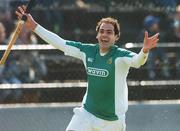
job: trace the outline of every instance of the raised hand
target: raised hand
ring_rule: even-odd
[[[152,50],[151,49],[156,47],[159,40],[158,35],[159,37],[159,33],[157,33],[154,35],[150,37],[148,37],[148,33],[149,32],[145,31],[145,34],[143,48],[143,52],[146,53],[150,51],[148,50]]]
[[[25,13],[26,9],[26,6],[22,5],[24,6],[19,6],[17,11],[14,13],[17,15],[18,19],[23,19],[21,18],[25,15],[27,18],[26,22],[25,23],[26,28],[32,30],[34,30],[36,28],[37,24],[37,23],[33,18],[31,15],[32,14],[27,14]]]

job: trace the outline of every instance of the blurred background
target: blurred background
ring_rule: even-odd
[[[147,63],[139,69],[135,69],[131,68],[127,79],[129,88],[129,101],[130,105],[127,114],[127,131],[176,131],[180,130],[179,122],[180,118],[180,52],[180,0],[37,0],[36,4],[33,8],[31,13],[36,21],[45,28],[57,34],[65,39],[70,40],[79,41],[87,43],[97,43],[96,38],[97,33],[95,30],[96,24],[101,18],[110,16],[118,19],[120,23],[121,33],[120,39],[116,45],[138,53],[141,49],[144,36],[144,31],[147,30],[151,36],[160,31],[160,41],[158,47],[150,52]],[[70,57],[64,56],[63,52],[56,49],[46,43],[33,33],[23,28],[23,29],[5,64],[0,66],[0,131],[64,131],[73,114],[72,107],[79,106],[86,89],[86,73],[83,64],[80,60]],[[16,25],[17,20],[14,12],[20,4],[27,4],[28,0],[0,0],[0,56],[2,57],[7,45],[7,43]]]

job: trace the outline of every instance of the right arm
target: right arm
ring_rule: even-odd
[[[18,11],[16,11],[16,14],[20,20],[24,14],[27,18],[26,22],[25,23],[25,27],[28,29],[33,31],[44,40],[48,43],[50,44],[56,48],[62,51],[67,55],[83,60],[84,60],[84,52],[82,51],[81,50],[83,46],[81,43],[82,42],[77,42],[69,41],[65,40],[54,33],[49,31],[43,27],[38,24],[33,18],[30,14],[26,14],[25,12],[26,8],[25,6],[20,6],[22,7],[18,7]]]
[[[38,24],[33,18],[30,14],[26,14],[25,12],[26,8],[25,6],[20,6],[22,7],[18,7],[18,11],[15,12],[19,19],[21,19],[24,14],[27,18],[26,22],[25,23],[26,28],[33,31],[44,40],[48,43],[52,45],[56,48],[61,50],[61,51],[65,52],[65,50],[66,40],[63,39],[54,33],[51,32],[47,30]]]
[[[65,40],[54,33],[51,32],[42,27],[43,26],[37,25],[35,29],[34,30],[35,33],[45,41],[53,46],[58,49],[64,52],[65,52],[65,50],[66,40]]]

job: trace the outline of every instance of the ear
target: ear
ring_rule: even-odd
[[[98,39],[98,34],[97,32],[96,39]]]

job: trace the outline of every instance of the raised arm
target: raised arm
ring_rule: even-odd
[[[129,66],[133,67],[138,68],[142,65],[145,64],[146,61],[148,57],[148,54],[151,49],[156,47],[157,45],[158,40],[159,42],[158,35],[159,37],[159,33],[158,33],[151,37],[148,37],[148,33],[149,32],[145,31],[144,41],[143,43],[143,47],[139,53],[135,55],[130,59],[131,58],[127,58],[126,61],[127,62]]]
[[[159,40],[159,39],[158,36],[159,38],[159,33],[157,33],[154,35],[150,37],[149,38],[148,33],[149,32],[145,31],[144,41],[143,44],[143,48],[142,49],[144,53],[148,53],[151,49],[156,47]]]
[[[31,15],[32,14],[27,14],[25,13],[26,7],[24,6],[20,6],[22,7],[18,7],[18,11],[15,12],[19,19],[23,17],[21,16],[25,15],[27,18],[25,25],[27,29],[34,31],[37,35],[41,37],[43,40],[52,45],[56,48],[62,51],[65,51],[65,48],[66,40],[65,40],[54,33],[51,32],[41,26],[35,21]]]

